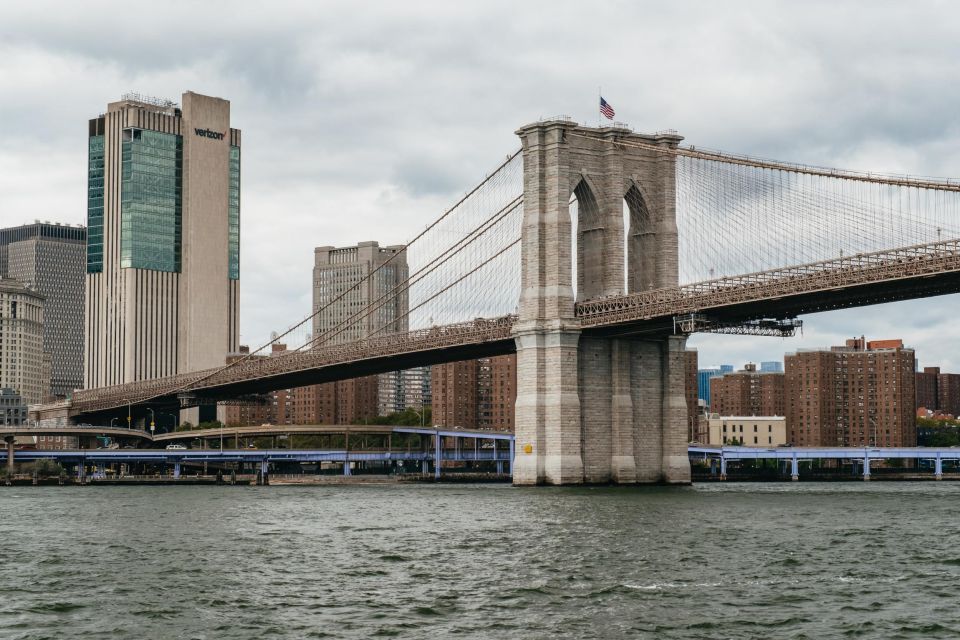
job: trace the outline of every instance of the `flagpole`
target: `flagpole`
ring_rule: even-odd
[[[597,125],[599,129],[601,125],[601,113],[600,109],[602,97],[602,87],[598,85],[598,100],[596,104],[598,110],[598,114]]]

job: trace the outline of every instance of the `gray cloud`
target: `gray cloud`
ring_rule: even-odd
[[[257,342],[309,308],[312,247],[374,239],[393,244],[408,239],[518,146],[513,131],[525,122],[562,113],[595,123],[598,84],[624,120],[641,132],[675,127],[695,145],[821,165],[960,177],[957,74],[960,63],[960,11],[950,3],[709,2],[540,2],[430,3],[282,2],[170,3],[137,11],[127,2],[37,2],[0,8],[0,156],[0,225],[38,218],[82,223],[85,213],[85,122],[128,89],[175,98],[188,89],[230,98],[234,125],[243,129],[242,333],[245,341]],[[804,338],[785,341],[708,336],[694,338],[704,363],[776,358],[796,346],[834,343],[849,334],[903,338],[917,347],[922,362],[960,367],[950,348],[959,334],[950,321],[960,306],[952,297],[809,317]]]

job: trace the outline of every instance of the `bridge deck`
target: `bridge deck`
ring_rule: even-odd
[[[715,314],[725,320],[743,320],[793,315],[960,291],[960,240],[948,240],[802,265],[580,303],[575,308],[584,332],[631,335],[647,332],[670,332],[672,317],[693,312]],[[178,394],[186,389],[199,397],[234,397],[411,367],[513,352],[515,348],[511,332],[516,319],[512,315],[385,336],[267,358],[253,359],[226,369],[216,369],[112,387],[78,391],[70,402],[47,405],[32,410],[39,416],[65,411],[72,415],[89,415],[144,403],[179,406]]]

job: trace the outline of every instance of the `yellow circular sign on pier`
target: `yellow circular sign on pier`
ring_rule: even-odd
[[[526,454],[530,454],[533,452],[533,448],[532,444],[523,444],[523,452]]]

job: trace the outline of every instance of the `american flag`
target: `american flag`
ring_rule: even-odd
[[[615,117],[615,112],[612,106],[602,97],[600,97],[600,111],[602,115],[611,120]]]

